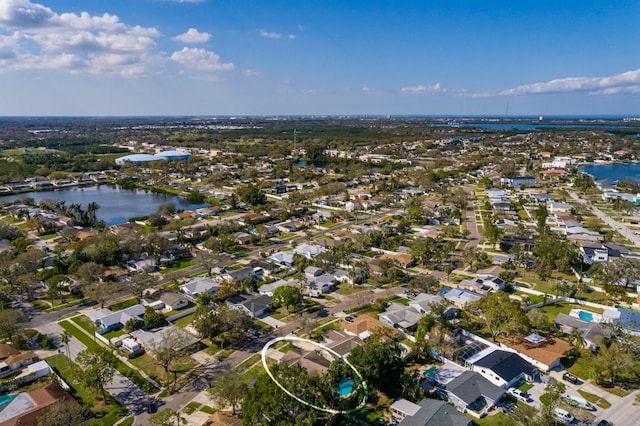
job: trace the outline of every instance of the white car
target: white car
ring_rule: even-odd
[[[520,391],[519,389],[513,388],[509,388],[507,392],[512,396],[518,400],[525,402],[529,402],[531,400],[528,393]]]
[[[563,409],[559,408],[554,408],[554,415],[556,419],[566,425],[571,423],[576,419],[569,412]]]

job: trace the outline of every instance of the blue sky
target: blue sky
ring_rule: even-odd
[[[183,0],[0,0],[0,115],[202,115],[349,114],[504,115],[508,109],[509,115],[640,115],[640,1],[557,1],[422,1]]]

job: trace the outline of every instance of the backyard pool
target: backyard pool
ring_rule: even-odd
[[[338,395],[343,398],[349,396],[356,388],[355,382],[350,379],[349,379],[341,381],[338,385],[337,390]]]
[[[584,321],[593,322],[603,322],[603,315],[602,315],[579,309],[572,309],[569,314],[571,317],[578,318]]]
[[[19,395],[4,395],[0,396],[0,405],[2,405],[6,404],[10,402],[18,396]]]

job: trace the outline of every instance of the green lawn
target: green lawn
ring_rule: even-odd
[[[206,405],[205,405],[201,407],[200,410],[201,411],[208,414],[213,414],[217,411],[214,408]]]
[[[84,424],[90,425],[102,425],[113,424],[126,415],[128,410],[120,405],[112,398],[108,394],[108,405],[97,398],[98,395],[94,389],[86,387],[80,379],[82,373],[78,366],[72,362],[63,354],[58,354],[45,359],[48,363],[63,379],[71,388],[72,395],[84,406],[91,410],[93,417]]]
[[[94,333],[94,326],[89,318],[83,315],[77,315],[79,316],[72,317],[71,320],[72,321],[77,325],[78,325],[83,329],[89,333],[92,334]]]
[[[133,298],[126,299],[107,306],[107,308],[114,312],[117,311],[130,307],[139,303],[139,301],[137,297],[131,297]]]
[[[601,309],[593,308],[589,306],[578,305],[564,302],[556,303],[555,304],[547,305],[541,308],[553,322],[558,313],[563,313],[568,315],[572,309],[579,309],[595,313],[602,314],[603,310]]]
[[[506,414],[501,412],[496,413],[498,414],[487,416],[481,419],[478,419],[474,417],[471,417],[474,425],[483,426],[517,426],[520,424]]]
[[[156,381],[162,382],[168,379],[168,378],[165,374],[164,370],[161,366],[157,364],[151,356],[146,353],[142,355],[132,359],[129,361],[138,368],[146,373],[150,377]]]
[[[364,291],[364,289],[359,287],[360,286],[352,286],[347,283],[341,283],[337,285],[335,292],[339,294],[347,296],[348,295],[350,295]]]
[[[129,417],[127,418],[118,425],[122,426],[133,426],[135,419],[134,417]]]
[[[188,258],[190,259],[180,259],[171,263],[171,266],[165,268],[160,271],[161,274],[165,274],[171,272],[183,269],[191,266],[195,263],[193,258]]]
[[[190,402],[183,410],[185,413],[190,415],[191,414],[196,411],[200,408],[202,404],[197,402]]]
[[[192,313],[175,321],[175,325],[179,327],[183,328],[189,325],[193,320],[195,316],[195,313]]]
[[[116,369],[125,376],[142,389],[148,392],[152,392],[155,391],[154,386],[145,379],[136,371],[121,361],[119,359],[116,365]],[[76,326],[68,320],[65,320],[58,323],[61,327],[67,331],[84,345],[88,348],[97,347],[95,346],[103,347],[84,333]]]
[[[523,392],[528,392],[534,385],[530,383],[525,383],[518,388],[518,389]]]
[[[599,396],[579,389],[578,393],[588,401],[599,406],[604,409],[608,409],[611,405],[611,403],[605,399]]]
[[[103,334],[102,336],[108,340],[110,341],[112,339],[116,337],[119,337],[125,334],[127,334],[121,329],[117,330],[113,330]]]

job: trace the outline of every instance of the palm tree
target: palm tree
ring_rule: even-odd
[[[578,348],[582,348],[586,345],[586,341],[581,330],[575,329],[569,334],[568,339],[569,343],[573,345]]]
[[[65,330],[60,336],[60,340],[65,346],[65,350],[68,360],[69,364],[71,365],[70,353],[70,349],[69,345],[71,338],[71,334],[67,331]]]

